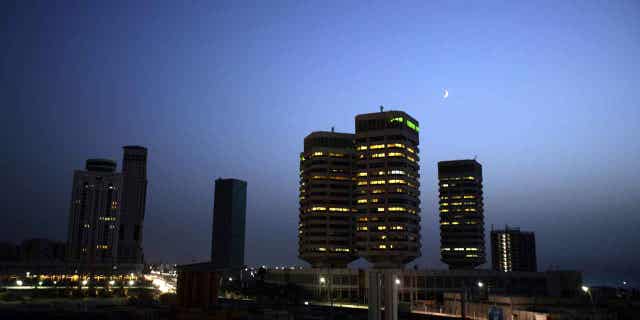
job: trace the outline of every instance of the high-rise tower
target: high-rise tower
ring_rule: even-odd
[[[344,267],[356,258],[353,242],[354,226],[354,213],[353,198],[354,184],[353,173],[355,152],[353,142],[354,134],[327,132],[313,132],[304,139],[304,151],[300,156],[300,190],[299,257],[308,262],[314,267]]]
[[[67,250],[67,261],[72,267],[81,272],[87,272],[110,271],[117,261],[118,239],[117,235],[120,216],[120,206],[122,179],[121,173],[115,173],[116,165],[115,161],[104,159],[88,159],[86,163],[86,170],[75,170],[74,175],[69,220]]]
[[[238,269],[244,266],[245,232],[246,210],[247,184],[245,181],[234,179],[217,179],[215,182],[215,193],[213,217],[213,228],[211,251],[211,261],[216,267],[223,268]]]
[[[526,232],[522,231],[518,228],[511,228],[506,225],[504,230],[491,230],[492,261],[492,266],[493,270],[508,272],[513,271],[520,271],[537,272],[537,267],[535,240],[535,236],[533,232]]]
[[[448,265],[450,269],[472,269],[485,263],[484,221],[483,208],[482,177],[482,165],[475,160],[454,160],[452,161],[442,161],[438,163],[438,173],[440,197],[439,201],[441,232],[441,260]]]
[[[420,240],[419,159],[418,155],[419,135],[418,121],[402,111],[389,111],[385,112],[381,112],[358,115],[355,120],[356,124],[355,146],[357,154],[356,159],[356,206],[357,210],[356,245],[359,255],[373,264],[375,268],[393,268],[400,267],[420,256]]]
[[[140,146],[125,146],[123,158],[123,171],[122,216],[119,233],[119,249],[118,251],[119,263],[123,269],[131,269],[141,270],[144,262],[144,256],[142,243],[143,235],[143,225],[145,213],[146,199],[147,175],[146,169],[147,163],[147,149]]]

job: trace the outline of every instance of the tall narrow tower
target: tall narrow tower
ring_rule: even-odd
[[[247,184],[245,181],[236,179],[217,179],[215,182],[215,193],[213,217],[213,229],[211,251],[211,261],[217,267],[221,268],[238,269],[244,266],[245,232],[246,210]]]
[[[504,230],[491,230],[492,261],[492,266],[493,270],[506,272],[517,271],[537,272],[537,267],[535,240],[535,236],[533,232],[528,232],[522,231],[518,228],[511,228],[506,225]]]
[[[147,180],[147,149],[140,146],[125,146],[123,158],[123,194],[121,222],[119,233],[119,263],[122,269],[134,269],[140,271],[144,262],[144,256],[142,243],[143,235],[143,225],[145,213]]]
[[[418,121],[402,111],[390,111],[384,112],[380,112],[360,115],[356,116],[356,130],[355,143],[357,155],[356,160],[356,204],[357,212],[356,245],[359,255],[373,264],[375,268],[395,268],[400,267],[420,256],[420,240],[419,159],[418,155],[419,135]]]
[[[354,182],[353,175],[355,151],[353,146],[354,134],[327,132],[313,132],[304,139],[304,150],[300,156],[300,190],[299,257],[317,268],[324,267],[344,267],[356,258],[353,242],[354,226],[354,211],[353,200]]]
[[[450,269],[472,269],[485,263],[484,221],[483,208],[482,175],[482,165],[475,160],[454,160],[452,161],[442,161],[438,163],[438,171],[440,198],[439,202],[441,231],[441,260],[448,265]]]

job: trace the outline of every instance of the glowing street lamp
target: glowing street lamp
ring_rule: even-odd
[[[326,282],[326,278],[324,277],[320,277],[319,281],[320,281],[321,284],[325,284]]]
[[[586,286],[583,285],[581,288],[584,293],[589,293],[590,288]]]
[[[108,282],[110,286],[113,286],[115,283],[115,281],[113,280],[111,280]]]
[[[400,279],[398,278],[395,279],[395,284],[398,285],[402,284],[401,283]]]
[[[22,286],[23,285],[23,281],[21,280],[17,280],[16,283],[17,286]]]
[[[484,285],[484,283],[482,282],[478,282],[477,284],[479,288],[482,288]]]
[[[86,286],[88,282],[87,280],[84,280],[81,282],[83,286]]]

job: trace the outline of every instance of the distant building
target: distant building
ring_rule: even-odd
[[[419,122],[403,111],[384,111],[357,115],[355,119],[356,178],[356,207],[357,211],[356,244],[359,255],[374,265],[374,268],[398,268],[413,260],[421,255],[420,230],[419,168]]]
[[[213,217],[213,226],[211,258],[212,264],[219,268],[241,268],[244,264],[245,233],[247,182],[236,179],[217,179],[215,182],[215,193]]]
[[[67,262],[76,269],[84,271],[110,270],[117,262],[118,236],[118,226],[120,218],[120,210],[122,183],[122,175],[116,172],[116,161],[104,159],[88,159],[86,163],[86,170],[76,170],[74,174],[69,220],[67,250]]]
[[[49,263],[56,262],[61,263],[65,261],[66,249],[66,245],[64,242],[54,241],[47,239],[27,239],[29,240],[24,240],[20,246],[20,260],[25,263],[29,264],[38,263]]]
[[[146,203],[147,173],[147,149],[140,146],[124,146],[122,177],[123,175],[122,197],[122,207],[119,234],[118,262],[122,269],[140,271],[144,263],[144,255],[142,243],[143,239],[143,227]]]
[[[314,267],[344,267],[357,258],[354,248],[354,190],[355,182],[353,178],[355,162],[354,135],[346,133],[324,132],[313,132],[304,139],[304,151],[300,156],[300,192],[299,257],[308,262]]]
[[[526,232],[522,231],[518,228],[511,228],[506,225],[504,230],[491,230],[492,259],[492,264],[493,270],[506,272],[519,271],[537,272],[535,237],[534,232]]]
[[[438,163],[438,173],[440,198],[439,202],[441,241],[441,260],[452,269],[472,269],[486,262],[485,255],[483,196],[482,187],[482,165],[475,160],[454,160],[452,161],[442,161]]]

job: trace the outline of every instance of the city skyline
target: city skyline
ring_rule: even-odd
[[[595,273],[632,274],[640,260],[634,253],[640,238],[631,231],[640,227],[638,182],[640,95],[633,86],[640,81],[640,70],[633,57],[640,55],[637,39],[638,3],[624,2],[614,4],[567,4],[556,7],[519,4],[472,6],[467,13],[457,4],[432,4],[390,12],[383,4],[367,6],[337,4],[315,9],[307,5],[284,5],[280,8],[223,5],[149,8],[122,3],[120,7],[94,3],[84,7],[41,5],[33,8],[16,4],[2,12],[12,13],[1,39],[10,45],[2,64],[4,70],[2,104],[9,107],[2,136],[11,137],[3,167],[3,218],[7,231],[0,240],[17,242],[29,238],[65,239],[72,171],[89,158],[118,154],[122,145],[137,144],[150,149],[144,243],[146,260],[185,263],[209,257],[213,181],[218,177],[235,177],[248,181],[246,262],[251,265],[298,265],[297,246],[299,153],[304,135],[316,130],[354,132],[353,115],[377,111],[379,105],[409,113],[420,122],[422,256],[415,261],[422,267],[446,268],[440,261],[437,161],[478,157],[484,168],[485,226],[518,225],[535,232],[539,271],[551,265],[583,270],[586,278]],[[498,7],[515,15],[508,20],[491,10]],[[543,22],[535,32],[521,26]],[[471,30],[459,26],[459,19],[472,24]],[[75,34],[75,40],[63,40],[63,34]],[[606,251],[606,260],[592,254]],[[410,14],[411,10],[424,13],[420,18]],[[442,14],[429,13],[441,5]],[[450,95],[443,100],[444,87]]]

